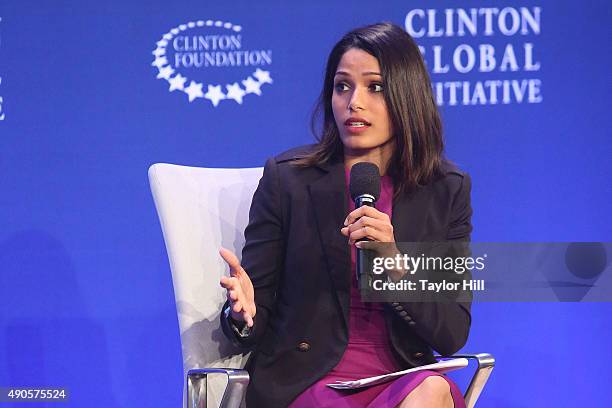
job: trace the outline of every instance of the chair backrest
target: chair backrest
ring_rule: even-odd
[[[239,258],[244,242],[244,229],[247,225],[249,208],[254,191],[263,172],[263,168],[229,169],[198,168],[159,163],[149,167],[149,180],[162,229],[171,269],[181,337],[184,373],[193,368],[220,367],[243,368],[247,356],[235,349],[222,333],[219,323],[219,315],[226,298],[224,289],[219,286],[220,277],[227,269],[217,250],[222,246],[235,252]],[[219,393],[209,388],[209,394],[214,401]]]

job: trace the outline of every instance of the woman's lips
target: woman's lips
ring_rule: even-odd
[[[355,117],[351,117],[344,122],[345,127],[349,133],[360,133],[368,129],[372,125],[368,121],[362,118]]]

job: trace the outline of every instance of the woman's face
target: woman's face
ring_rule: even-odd
[[[392,127],[383,94],[384,90],[379,64],[376,58],[363,50],[352,48],[343,54],[336,71],[334,79],[334,88],[332,96],[332,107],[335,120],[346,153],[364,153],[381,147],[389,142],[392,138]]]

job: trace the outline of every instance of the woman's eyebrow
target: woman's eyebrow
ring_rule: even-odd
[[[369,71],[362,73],[362,77],[363,76],[373,75],[382,76],[380,73],[372,71]],[[334,74],[337,76],[338,75],[342,75],[349,76],[351,75],[347,72],[343,71],[338,71]]]

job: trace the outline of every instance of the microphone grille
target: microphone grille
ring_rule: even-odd
[[[377,165],[369,162],[358,162],[352,166],[350,174],[349,191],[353,200],[357,197],[366,194],[374,195],[376,201],[379,197],[381,188],[380,181],[380,174]]]

